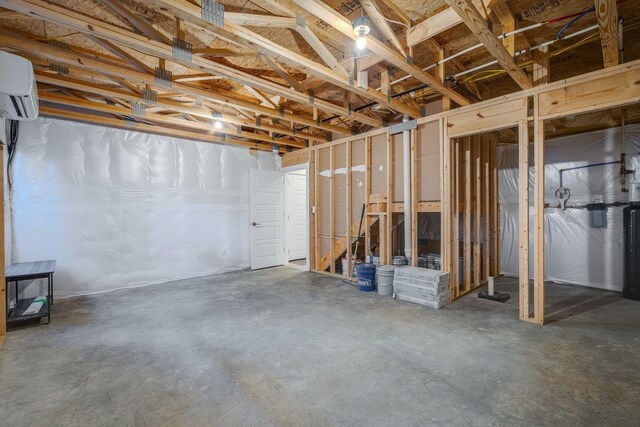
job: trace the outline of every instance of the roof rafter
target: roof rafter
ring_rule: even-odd
[[[14,48],[33,54],[42,56],[67,65],[122,78],[142,84],[147,84],[160,89],[167,89],[155,82],[154,76],[117,65],[109,64],[77,53],[70,50],[61,49],[47,44],[15,37],[0,31],[0,45]],[[210,100],[223,105],[234,106],[260,114],[293,122],[330,132],[345,134],[351,133],[348,129],[324,123],[318,123],[310,117],[300,114],[292,114],[285,111],[276,110],[259,105],[236,94],[220,90],[213,91],[173,81],[172,90],[188,95],[199,97]]]
[[[498,62],[516,82],[522,89],[529,89],[533,87],[531,80],[517,64],[505,47],[489,29],[486,22],[477,9],[471,0],[445,0],[458,14],[472,32]]]
[[[433,76],[427,73],[387,46],[382,42],[369,35],[366,36],[368,49],[388,62],[398,68],[422,82],[461,105],[468,105],[470,102],[463,96],[451,89],[444,86]],[[293,0],[293,2],[304,8],[355,41],[357,37],[354,32],[350,21],[320,0]]]
[[[242,84],[246,84],[269,93],[282,95],[293,101],[309,106],[313,106],[339,116],[343,115],[371,126],[380,127],[381,123],[364,115],[351,112],[347,109],[327,101],[316,98],[312,99],[308,94],[301,93],[271,81],[263,79],[216,62],[199,57],[193,57],[191,62],[175,58],[171,47],[122,28],[118,27],[41,0],[25,0],[17,3],[7,0],[0,0],[0,5],[15,10],[28,14],[39,16],[43,19],[71,28],[86,34],[93,34],[154,57],[175,62],[185,66],[215,75],[220,75]]]
[[[349,90],[381,103],[393,109],[415,117],[419,117],[419,112],[405,104],[395,100],[389,100],[381,93],[372,89],[367,90],[350,85],[345,71],[337,71],[325,66],[283,47],[248,29],[232,22],[226,22],[223,29],[201,18],[201,8],[185,0],[148,0],[148,3],[167,11],[182,19],[195,25],[230,39],[239,38],[253,48],[302,70],[322,76],[325,80],[338,86],[343,89]],[[357,113],[348,114],[343,111],[334,113],[367,124],[371,123],[359,120]],[[312,105],[322,110],[329,111],[320,105]],[[291,100],[296,99],[283,93],[281,94]],[[324,60],[331,61],[328,56]],[[381,126],[380,122],[375,126]]]

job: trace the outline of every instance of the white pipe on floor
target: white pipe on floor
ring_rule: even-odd
[[[412,256],[412,240],[414,237],[411,231],[411,208],[412,202],[411,197],[410,178],[411,174],[410,147],[410,131],[406,129],[403,133],[403,158],[404,192],[404,253],[407,260],[410,260]],[[409,121],[409,117],[405,115],[403,119],[403,123]],[[392,195],[389,195],[390,199],[389,202],[392,202]]]

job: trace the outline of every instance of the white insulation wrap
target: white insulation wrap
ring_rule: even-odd
[[[64,121],[43,118],[21,124],[17,149],[12,168],[13,184],[11,195],[13,238],[12,262],[57,259],[55,282],[56,296],[68,296],[229,271],[248,267],[250,260],[249,193],[249,172],[251,168],[275,170],[274,154],[262,151],[256,158],[246,149]]]
[[[545,209],[545,279],[561,283],[569,283],[617,291],[622,291],[623,244],[622,207],[608,207],[606,211],[607,223],[605,228],[591,228],[589,218],[589,212],[585,209],[575,209],[570,206],[582,206],[593,201],[593,196],[603,196],[605,203],[628,202],[628,193],[621,192],[620,165],[616,164],[567,171],[563,173],[563,186],[571,191],[566,210],[559,209],[554,193],[559,184],[559,170],[589,164],[620,160],[622,131],[619,127],[605,130],[554,139],[545,142],[545,202],[554,207]],[[505,275],[518,276],[518,145],[502,146],[499,156],[499,195],[501,218],[501,270]],[[626,169],[638,170],[640,164],[640,125],[626,126],[624,147],[627,154]],[[533,201],[533,168],[530,172],[530,200]],[[632,180],[640,179],[638,173],[627,175],[627,188]],[[533,253],[533,228],[531,225],[530,246],[530,254]],[[533,224],[533,206],[530,210],[530,224]],[[530,273],[533,278],[533,264],[530,264]]]

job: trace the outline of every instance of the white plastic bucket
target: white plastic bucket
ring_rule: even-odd
[[[393,293],[393,283],[395,267],[386,265],[387,266],[382,266],[377,269],[377,289],[379,295],[387,296],[391,296]]]

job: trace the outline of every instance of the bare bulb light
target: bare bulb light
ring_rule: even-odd
[[[352,27],[357,37],[356,42],[356,47],[361,50],[365,48],[367,43],[365,37],[369,33],[371,28],[369,20],[362,14],[352,21]]]
[[[222,114],[219,112],[215,112],[213,115],[214,120],[213,125],[215,129],[221,129],[222,127],[222,121],[221,123]]]

